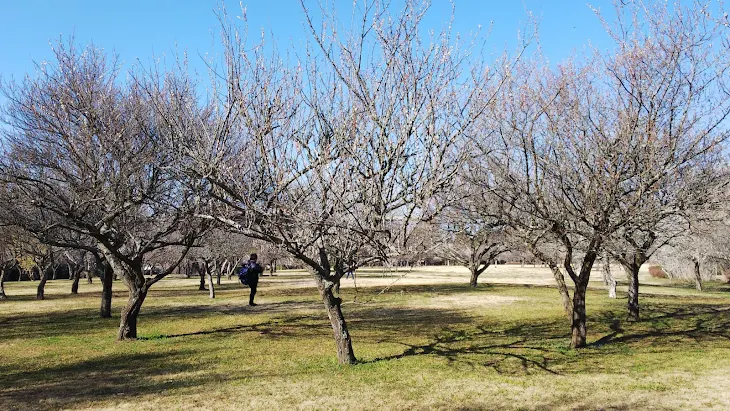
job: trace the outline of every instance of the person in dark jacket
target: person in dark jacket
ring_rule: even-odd
[[[257,254],[253,253],[247,263],[248,267],[247,275],[248,279],[248,284],[250,288],[249,305],[252,306],[258,305],[254,303],[254,298],[257,291],[257,287],[259,276],[263,271],[263,269],[257,262]]]

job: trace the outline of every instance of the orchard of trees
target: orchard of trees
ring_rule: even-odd
[[[3,270],[0,279],[0,298],[7,298],[3,283],[12,270],[35,270],[39,276],[38,299],[48,276],[63,263],[77,287],[82,270],[95,273],[104,284],[100,316],[111,317],[112,278],[119,276],[130,294],[121,315],[118,340],[136,339],[138,315],[151,287],[190,259],[214,298],[214,278],[233,273],[242,249],[252,243],[271,260],[294,258],[311,272],[331,323],[340,364],[357,362],[337,291],[346,273],[370,264],[387,264],[424,251],[462,264],[471,270],[471,286],[477,286],[479,275],[504,252],[528,254],[551,268],[572,330],[572,348],[586,346],[586,290],[596,262],[616,261],[625,269],[629,285],[626,317],[635,320],[640,316],[638,267],[653,258],[664,259],[669,275],[694,277],[700,287],[703,269],[723,273],[730,265],[726,242],[728,227],[728,147],[730,103],[730,34],[727,18],[717,5],[632,1],[617,2],[611,19],[596,11],[596,24],[602,24],[614,43],[606,50],[590,49],[568,61],[550,62],[540,54],[537,22],[528,23],[516,48],[491,58],[479,48],[481,37],[466,38],[446,28],[427,32],[423,21],[430,3],[413,0],[398,5],[369,0],[355,8],[355,19],[345,26],[330,9],[300,1],[309,35],[305,53],[282,53],[263,39],[253,40],[221,10],[220,60],[210,62],[206,79],[190,74],[183,57],[175,67],[132,67],[125,71],[114,56],[96,47],[61,41],[54,46],[55,61],[38,64],[36,73],[18,81],[2,81],[2,157],[0,167]]]

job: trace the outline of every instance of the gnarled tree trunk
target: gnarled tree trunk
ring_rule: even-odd
[[[477,283],[479,275],[477,272],[477,271],[470,267],[471,276],[470,277],[470,286],[473,287],[477,287]]]
[[[138,284],[134,281],[128,281],[125,274],[125,283],[130,287],[127,305],[122,310],[121,315],[120,326],[117,339],[120,341],[127,340],[132,340],[137,338],[137,319],[142,305],[146,297],[148,291],[145,284]]]
[[[587,287],[588,281],[587,280],[576,283],[574,294],[573,293],[571,332],[572,330],[571,346],[574,348],[580,348],[586,345],[587,338],[586,315],[586,308],[585,304]]]
[[[473,262],[468,266],[471,274],[470,279],[470,287],[477,287],[478,277],[489,267],[490,263],[488,262],[483,265],[479,262]]]
[[[640,318],[639,295],[639,280],[638,276],[639,272],[639,266],[633,263],[632,265],[624,267],[627,275],[628,281],[627,310],[628,308],[627,317],[627,321],[638,321]]]
[[[79,283],[80,281],[81,276],[81,272],[83,268],[82,266],[76,266],[72,267],[72,276],[73,280],[71,289],[71,293],[74,294],[78,294]]]
[[[40,279],[39,283],[37,287],[37,292],[36,297],[38,300],[42,300],[45,298],[44,295],[44,291],[45,285],[47,281],[46,270],[44,269],[40,269]]]
[[[322,298],[332,326],[337,352],[338,362],[341,364],[353,364],[357,362],[352,346],[351,338],[343,315],[341,309],[341,299],[335,296],[333,291],[334,287],[334,283],[328,281],[321,275],[317,274],[315,277],[318,289]]]

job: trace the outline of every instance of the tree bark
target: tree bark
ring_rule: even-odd
[[[616,281],[611,272],[610,265],[610,258],[607,252],[604,257],[602,270],[603,274],[603,281],[606,286],[608,286],[608,292],[609,298],[616,299]]]
[[[585,346],[587,339],[586,316],[585,298],[588,281],[587,279],[576,284],[573,299],[572,321],[571,326],[572,333],[571,346],[574,348],[580,348]]]
[[[334,283],[327,281],[320,275],[316,275],[316,283],[330,320],[333,331],[337,352],[337,356],[339,364],[355,364],[357,360],[353,351],[351,339],[344,317],[341,310],[341,299],[334,296],[333,289]]]
[[[80,282],[81,274],[81,268],[79,267],[74,267],[73,272],[73,281],[71,289],[71,293],[74,294],[78,294],[79,282]]]
[[[106,262],[103,266],[104,273],[101,278],[102,284],[102,289],[100,311],[100,316],[103,318],[112,318],[112,296],[113,280],[114,276],[111,268]]]
[[[45,299],[44,298],[44,289],[47,279],[46,274],[46,270],[41,268],[40,273],[40,281],[37,287],[37,290],[36,299],[41,300]]]
[[[639,279],[638,277],[640,265],[636,264],[632,264],[632,265],[624,267],[628,278],[628,289],[627,306],[628,310],[627,317],[627,321],[639,321],[640,317],[639,300]]]
[[[102,283],[102,290],[100,304],[100,318],[111,318],[112,296],[113,281],[115,276],[112,268],[108,261],[100,255],[94,252],[95,264],[95,270]]]
[[[0,300],[4,299],[8,299],[7,298],[4,288],[4,285],[7,272],[7,271],[6,267],[2,267],[0,270]]]
[[[147,288],[144,284],[140,285],[132,280],[127,280],[125,275],[125,281],[130,288],[128,301],[126,306],[122,310],[121,315],[120,326],[118,334],[118,341],[129,340],[133,340],[137,338],[137,319],[142,305],[147,295]]]
[[[694,274],[695,286],[698,291],[703,291],[702,281],[700,269],[700,264],[699,259],[695,258],[693,258],[694,268]]]
[[[470,267],[471,276],[470,279],[470,286],[476,288],[479,275],[478,270],[477,270],[472,267]]]
[[[198,262],[197,267],[198,273],[200,278],[199,285],[199,290],[202,291],[206,290],[205,284],[206,280],[206,270],[204,266]]]
[[[565,280],[564,276],[561,270],[555,265],[551,265],[551,270],[555,279],[561,299],[564,311],[569,318],[572,316],[573,310],[573,305],[571,299]]]
[[[479,263],[470,263],[469,269],[471,273],[470,282],[470,287],[477,287],[478,277],[489,267],[490,263],[488,262],[483,265],[480,261]]]
[[[214,299],[215,297],[215,286],[213,280],[213,271],[217,268],[217,264],[214,262],[210,263],[206,263],[204,264],[205,272],[207,276],[209,285],[209,298]]]

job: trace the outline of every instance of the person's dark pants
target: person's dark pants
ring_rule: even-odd
[[[249,304],[254,304],[254,299],[257,289],[257,283],[253,283],[249,285],[250,289]]]

